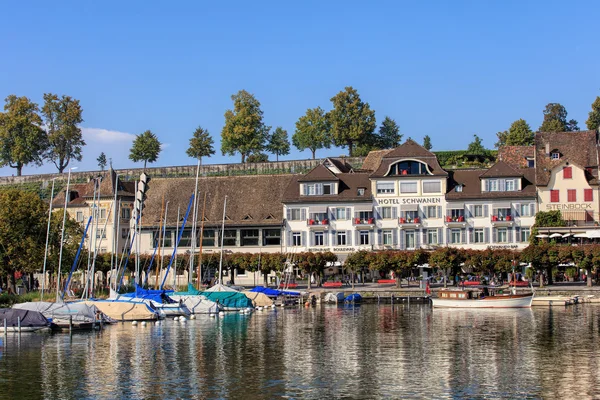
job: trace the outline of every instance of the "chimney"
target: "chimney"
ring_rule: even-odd
[[[545,146],[545,152],[546,156],[549,156],[550,154],[550,147],[549,143],[546,143]]]

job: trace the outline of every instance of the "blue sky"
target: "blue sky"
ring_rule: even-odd
[[[541,124],[543,107],[550,102],[561,102],[583,130],[592,101],[600,94],[598,31],[599,1],[412,1],[366,2],[362,1],[118,2],[28,2],[6,2],[0,15],[0,97],[14,94],[27,96],[41,104],[44,92],[70,95],[80,100],[84,110],[84,159],[78,165],[81,170],[97,169],[96,158],[103,150],[118,169],[136,165],[127,158],[132,136],[150,128],[166,144],[155,166],[194,164],[185,154],[189,139],[198,124],[211,131],[218,152],[205,163],[239,162],[240,156],[223,157],[219,148],[225,110],[232,107],[230,96],[241,89],[249,90],[261,102],[266,124],[285,128],[292,136],[296,120],[312,107],[331,108],[330,98],[346,86],[353,86],[376,112],[378,125],[387,114],[398,122],[404,135],[422,142],[423,135],[430,135],[435,150],[462,149],[472,140],[472,134],[479,134],[487,147],[494,147],[496,132],[507,129],[512,121],[524,117],[535,130]],[[24,174],[55,171],[53,164],[24,168]],[[318,150],[317,157],[346,154],[346,149]],[[310,158],[310,152],[294,150],[282,159]],[[10,175],[15,171],[7,167],[0,169],[1,175]]]

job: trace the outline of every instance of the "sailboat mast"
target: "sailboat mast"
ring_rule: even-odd
[[[49,206],[49,212],[48,217],[47,232],[45,245],[45,249],[43,267],[43,273],[41,293],[41,297],[40,301],[43,301],[44,292],[45,288],[46,276],[46,267],[47,263],[48,247],[50,228],[51,223],[52,207],[53,198],[55,183],[56,178],[52,178],[52,186],[50,199]]]
[[[193,213],[192,230],[191,241],[192,239],[191,248],[191,254],[189,264],[188,284],[192,283],[192,274],[194,270],[193,265],[194,265],[195,251],[196,238],[197,216],[197,209],[198,181],[200,166],[200,159],[198,159],[196,174],[195,178],[194,201],[193,206],[194,208]]]
[[[111,262],[110,267],[111,281],[113,277],[113,264],[117,259],[118,237],[118,226],[120,218],[120,202],[117,206],[118,179],[118,174],[115,174],[114,191],[114,198],[113,202],[115,210],[115,214],[113,216],[113,241],[112,245],[113,249],[111,253]],[[110,172],[112,176],[113,171],[111,166]],[[110,281],[109,286],[110,288]]]
[[[62,256],[65,239],[65,224],[66,220],[67,210],[68,201],[70,196],[69,189],[71,174],[73,167],[69,169],[68,179],[65,193],[65,199],[62,225],[60,246],[59,257],[58,269],[56,291],[56,302],[60,301],[60,294],[59,296],[60,288],[60,281],[62,260]]]
[[[158,253],[161,258],[160,262],[157,261],[155,277],[156,275],[155,285],[155,289],[157,289],[159,284],[159,273],[162,269],[162,260],[161,245],[163,234],[163,228],[164,230],[163,222],[163,218],[165,206],[164,194],[162,198],[161,212],[159,220],[159,236],[157,244],[158,248]]]
[[[219,285],[222,285],[222,268],[223,258],[224,236],[224,229],[226,214],[227,196],[226,194],[224,202],[223,217],[222,225],[221,238],[221,248],[219,266]]]
[[[119,262],[118,256],[119,240],[118,235],[120,231],[120,225],[121,217],[120,219],[121,203],[119,199],[116,212],[117,216],[115,240],[114,255],[114,277],[113,274],[113,266],[111,263],[111,279],[114,283],[114,290],[116,291],[117,282],[116,277],[118,274],[118,260]],[[112,257],[111,260],[112,263]],[[115,198],[116,200],[116,195]]]
[[[174,274],[173,286],[174,290],[176,290],[177,284],[177,253],[175,253],[174,268]],[[180,206],[178,206],[177,215],[176,232],[176,236],[177,238],[179,234],[179,230],[180,210]]]
[[[199,252],[199,257],[198,268],[197,275],[198,273],[197,289],[200,290],[202,273],[202,252],[203,244],[204,222],[205,217],[206,197],[207,195],[205,191],[204,195],[203,206],[201,221],[200,245]]]

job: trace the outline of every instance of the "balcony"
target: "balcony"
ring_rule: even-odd
[[[376,220],[372,217],[365,218],[355,217],[352,221],[353,226],[362,227],[370,227],[374,226]]]
[[[307,225],[309,229],[315,230],[324,229],[328,229],[329,225],[329,220],[326,218],[320,220],[316,219],[308,219],[307,221]]]
[[[510,215],[492,215],[490,218],[492,225],[492,226],[496,227],[509,226],[513,226],[514,224],[514,218]]]
[[[418,228],[421,224],[421,218],[417,217],[402,217],[398,218],[398,223],[401,228]]]
[[[446,226],[449,227],[466,227],[467,224],[463,213],[458,215],[454,214],[452,215],[447,215],[444,220]]]

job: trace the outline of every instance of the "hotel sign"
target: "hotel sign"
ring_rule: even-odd
[[[566,204],[558,203],[549,203],[551,204],[546,204],[546,209],[549,210],[573,210],[571,211],[580,210],[590,210],[593,208],[591,203],[570,203]]]
[[[417,198],[392,198],[387,199],[385,198],[377,200],[380,205],[397,205],[420,204],[442,204],[442,197],[419,197]]]

